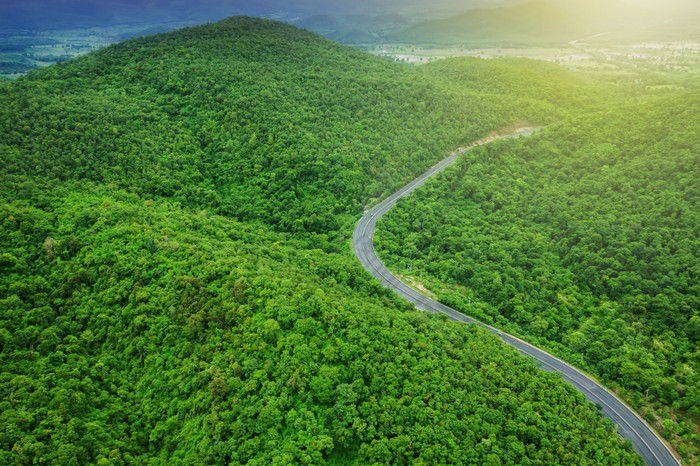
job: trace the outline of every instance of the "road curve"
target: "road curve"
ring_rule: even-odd
[[[445,314],[455,321],[475,324],[501,337],[504,342],[516,348],[521,354],[532,357],[538,361],[542,370],[560,372],[566,380],[585,395],[588,400],[601,406],[604,415],[617,425],[620,436],[631,440],[635,451],[640,454],[648,465],[676,466],[680,463],[661,438],[627,405],[597,382],[570,365],[542,350],[529,344],[522,340],[476,320],[425,296],[402,282],[389,271],[379,259],[373,247],[373,238],[378,219],[391,209],[399,198],[406,196],[425,183],[427,179],[442,171],[454,162],[456,158],[476,145],[475,144],[451,155],[365,213],[356,226],[353,236],[353,248],[358,259],[365,268],[385,285],[415,304],[416,308],[424,311]],[[531,135],[536,130],[528,129],[496,138],[501,139]]]

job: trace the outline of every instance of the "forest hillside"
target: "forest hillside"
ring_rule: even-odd
[[[697,434],[700,400],[700,211],[697,204],[700,197],[700,139],[692,122],[700,119],[700,94],[696,91],[680,96],[578,117],[552,126],[527,140],[496,142],[470,152],[440,178],[401,203],[383,219],[377,233],[379,256],[402,274],[410,262],[413,276],[420,274],[426,286],[452,307],[512,332],[548,349],[599,377],[606,385],[614,387],[690,461],[696,462],[700,440]]]
[[[515,62],[461,61],[452,65],[467,72],[451,84],[431,73],[383,60],[278,22],[232,17],[219,23],[128,41],[0,86],[0,464],[105,464],[183,463],[275,464],[339,462],[500,464],[511,463],[641,464],[641,459],[614,434],[614,427],[572,387],[481,330],[419,313],[377,283],[354,259],[347,239],[364,207],[428,167],[451,150],[499,128],[521,122],[545,124],[600,104],[601,92],[588,84],[564,79],[537,86],[553,69]]]

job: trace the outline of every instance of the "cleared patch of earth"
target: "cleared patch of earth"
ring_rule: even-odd
[[[426,295],[432,298],[437,298],[436,294],[428,289],[420,282],[413,277],[397,274],[395,274],[399,279],[408,285]]]

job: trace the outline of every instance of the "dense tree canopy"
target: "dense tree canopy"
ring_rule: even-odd
[[[556,125],[527,140],[495,143],[470,152],[440,179],[399,204],[380,224],[377,241],[382,257],[402,272],[407,261],[445,302],[485,320],[508,328],[565,356],[598,375],[609,384],[619,385],[629,401],[648,415],[666,437],[678,442],[680,451],[694,459],[700,445],[696,430],[700,403],[700,335],[698,331],[700,300],[700,227],[698,159],[700,140],[692,123],[700,118],[700,95],[696,92],[678,98],[576,118]]]
[[[337,462],[503,464],[639,464],[641,459],[615,435],[613,426],[572,387],[474,326],[464,326],[413,311],[363,270],[352,255],[347,240],[355,219],[364,206],[429,166],[445,152],[497,128],[523,121],[543,124],[599,102],[589,84],[563,79],[538,87],[536,76],[550,76],[553,68],[514,61],[457,60],[448,67],[462,78],[443,79],[441,70],[416,70],[333,44],[310,33],[270,21],[234,18],[219,23],[121,43],[74,61],[41,70],[0,89],[0,463],[110,464],[181,463],[275,464]]]
[[[539,371],[536,366],[482,331],[413,312],[402,312],[403,305],[373,280],[347,255],[305,249],[286,237],[222,217],[184,212],[168,201],[145,201],[122,191],[111,194],[98,190],[49,199],[50,212],[18,201],[4,207],[2,324],[2,429],[0,433],[0,461],[4,464],[40,462],[142,463],[154,459],[192,463],[316,463],[323,460],[476,463],[511,461],[596,463],[603,458],[612,464],[637,460],[615,440],[610,423],[558,376]]]
[[[56,179],[111,183],[150,198],[161,196],[243,220],[261,219],[284,231],[333,232],[371,198],[386,194],[453,148],[473,140],[498,127],[522,120],[545,124],[563,112],[562,96],[585,94],[587,99],[572,98],[570,107],[594,101],[592,89],[560,79],[547,81],[551,66],[525,66],[515,60],[494,64],[479,59],[454,63],[454,73],[468,69],[445,83],[442,70],[423,72],[332,43],[300,29],[269,21],[235,18],[208,26],[127,41],[65,64],[50,67],[0,89],[2,121],[8,122],[1,142],[7,148],[3,157],[8,173]]]

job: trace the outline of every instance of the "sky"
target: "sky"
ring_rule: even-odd
[[[660,10],[698,10],[700,7],[698,0],[627,0],[627,3],[637,6]]]

